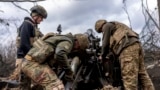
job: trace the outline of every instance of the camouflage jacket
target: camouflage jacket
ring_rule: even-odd
[[[138,34],[137,34],[133,31],[127,26],[124,24],[118,22],[112,21],[114,22],[109,22],[104,25],[102,29],[103,33],[104,31],[103,35],[102,50],[102,57],[106,57],[106,56],[109,52],[110,50],[114,52],[117,55],[119,55],[122,50],[126,47],[136,42],[140,42],[138,40]]]
[[[35,61],[39,63],[43,63],[48,60],[46,59],[52,58],[52,60],[55,60],[53,61],[60,63],[62,67],[66,67],[66,69],[69,65],[69,63],[67,61],[67,56],[71,51],[72,50],[74,41],[73,36],[58,35],[50,34],[51,35],[46,35],[40,39],[39,39],[33,43],[33,48],[29,51],[25,57],[26,59]]]

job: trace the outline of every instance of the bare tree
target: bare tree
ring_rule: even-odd
[[[160,26],[160,0],[157,0],[158,11],[159,17],[159,28]]]
[[[14,2],[12,2],[13,5],[22,10],[27,12],[29,15],[30,12],[26,9],[22,7]]]
[[[131,30],[132,28],[131,20],[129,14],[127,10],[126,0],[123,0],[123,3],[124,7],[123,8],[126,13],[127,14],[130,25]]]
[[[145,24],[141,31],[140,36],[140,40],[142,41],[143,47],[145,51],[145,53],[146,55],[144,56],[154,59],[154,61],[158,61],[160,58],[159,53],[160,55],[160,41],[159,39],[160,37],[159,32],[160,34],[159,30],[160,30],[156,20],[158,18],[154,17],[153,17],[157,9],[156,8],[154,12],[153,10],[151,14],[148,8],[148,5],[147,0],[146,1],[145,3],[144,0],[140,0],[142,1],[142,10],[145,20]]]
[[[44,0],[0,0],[0,2],[35,2],[42,1],[46,1]]]
[[[29,2],[36,3],[42,1],[47,1],[45,0],[0,0],[0,2],[10,2],[18,8],[22,10],[27,12],[28,13],[30,12],[26,9],[15,3],[16,2]],[[1,9],[0,12],[3,12]]]
[[[0,77],[4,77],[8,76],[12,71],[14,67],[15,69],[15,64],[14,66],[15,62],[16,51],[15,42],[13,41],[9,42],[8,41],[9,45],[8,46],[0,45],[1,49],[0,47],[0,53],[1,57],[0,62],[0,72],[4,72],[2,73],[0,73]]]

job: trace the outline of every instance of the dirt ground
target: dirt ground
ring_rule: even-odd
[[[150,76],[155,87],[155,90],[160,90],[160,63],[158,64],[156,64],[148,68],[147,70]]]
[[[150,76],[155,87],[155,90],[160,90],[160,62],[159,64],[151,65],[148,67],[147,66],[147,70]],[[11,88],[13,89],[4,89],[0,88],[0,90],[19,90],[15,88],[16,89]],[[1,85],[0,84],[0,86],[1,86]],[[3,88],[4,88],[4,87],[3,86]]]

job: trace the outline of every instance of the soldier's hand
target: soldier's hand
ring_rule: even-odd
[[[66,81],[73,81],[74,76],[72,71],[70,70],[66,70],[65,77],[64,77]]]
[[[107,62],[109,59],[109,57],[107,56],[101,60],[103,60],[103,62]]]
[[[102,62],[102,57],[101,54],[98,58],[99,62]]]
[[[66,81],[72,82],[74,79],[73,80],[73,75],[68,75],[66,74],[64,78],[65,78]]]

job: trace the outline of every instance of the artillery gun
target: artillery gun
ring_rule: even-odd
[[[103,86],[108,84],[108,82],[105,76],[104,76],[102,64],[98,59],[99,54],[101,49],[100,44],[100,38],[96,37],[95,36],[92,30],[90,29],[84,34],[88,35],[89,41],[90,41],[90,45],[88,49],[86,49],[87,58],[86,56],[83,61],[82,59],[81,62],[78,67],[77,65],[75,68],[77,68],[76,75],[75,73],[75,78],[71,86],[68,90],[96,90],[94,89],[99,90],[104,87]]]

